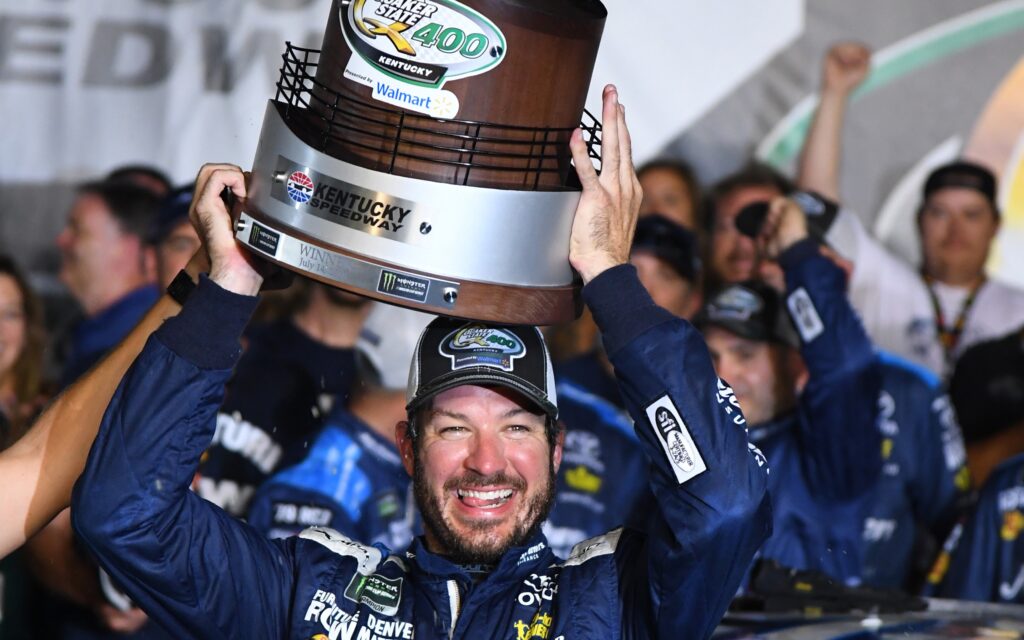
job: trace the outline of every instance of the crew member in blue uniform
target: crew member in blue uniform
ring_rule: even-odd
[[[354,344],[373,302],[312,282],[303,282],[303,297],[296,311],[281,319],[256,326],[246,334],[247,348],[228,383],[224,402],[217,415],[217,429],[212,443],[202,458],[192,487],[198,494],[237,516],[245,516],[256,489],[278,470],[302,457],[305,445],[322,425],[325,413],[336,403],[344,404],[356,377]]]
[[[252,501],[247,519],[256,529],[273,538],[293,536],[310,526],[328,526],[353,539],[369,543],[380,543],[393,550],[405,549],[419,529],[409,477],[404,468],[394,440],[394,426],[406,417],[405,394],[410,363],[420,333],[433,316],[388,305],[376,305],[367,317],[355,346],[359,376],[346,406],[336,405],[312,440],[307,454],[300,462],[277,473],[260,487]]]
[[[642,529],[649,506],[648,464],[628,414],[603,398],[589,393],[569,381],[561,380],[556,383],[560,422],[565,430],[562,464],[558,470],[555,501],[542,529],[557,557],[566,558],[577,543],[625,524]]]
[[[953,529],[928,579],[926,593],[937,597],[1024,604],[1024,450],[1024,342],[1023,328],[1002,338],[977,344],[968,349],[958,361],[950,383],[950,393],[963,425],[971,475],[982,487],[974,506]]]
[[[706,346],[694,328],[653,304],[626,261],[640,200],[622,108],[612,86],[604,92],[602,174],[594,172],[579,131],[570,145],[583,188],[568,255],[584,282],[583,296],[594,314],[649,463],[654,500],[646,533],[620,529],[579,545],[567,561],[558,563],[539,529],[550,503],[563,450],[550,359],[538,330],[447,320],[433,322],[422,337],[411,370],[406,421],[395,428],[404,468],[410,473],[425,532],[404,554],[388,555],[322,527],[282,541],[270,540],[187,490],[196,460],[213,435],[213,418],[225,379],[239,351],[237,341],[262,280],[234,239],[230,218],[219,196],[225,186],[244,197],[244,177],[238,168],[208,167],[200,173],[196,213],[213,266],[180,313],[158,330],[124,379],[107,413],[74,494],[74,523],[91,550],[149,615],[180,637],[287,638],[475,638],[494,637],[593,638],[709,637],[771,527],[766,465],[749,444],[740,411],[729,400],[732,392],[717,379]]]
[[[862,575],[861,529],[866,515],[865,499],[877,486],[881,465],[881,437],[877,427],[878,365],[869,339],[846,298],[844,271],[820,253],[818,244],[808,237],[806,217],[794,201],[780,197],[772,200],[758,246],[766,258],[776,259],[784,274],[785,296],[760,280],[730,285],[712,296],[698,317],[719,375],[732,386],[750,426],[750,440],[764,452],[772,471],[768,481],[773,503],[774,532],[760,553],[791,568],[819,570],[845,582],[858,583]]]
[[[883,466],[877,489],[867,499],[868,513],[863,526],[864,559],[863,582],[869,586],[899,588],[910,593],[919,593],[932,561],[970,496],[971,481],[966,462],[964,443],[952,406],[937,377],[925,368],[880,351],[879,356],[881,388],[878,404]]]
[[[702,271],[697,238],[693,232],[672,219],[658,213],[647,213],[638,222],[629,260],[637,269],[641,282],[656,304],[681,318],[691,320],[702,304],[701,275]],[[598,339],[588,352],[556,363],[556,376],[560,383],[565,383],[600,398],[624,411],[623,401],[617,386],[611,366]]]

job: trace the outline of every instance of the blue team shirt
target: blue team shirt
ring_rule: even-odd
[[[794,313],[793,321],[801,336],[801,351],[809,376],[795,411],[769,422],[750,426],[749,438],[766,456],[771,472],[768,479],[773,506],[773,533],[759,553],[792,568],[818,570],[849,583],[859,583],[864,569],[860,540],[866,509],[865,499],[877,488],[881,466],[881,437],[877,427],[877,400],[880,389],[879,362],[865,331],[845,296],[845,276],[835,265],[821,256],[815,243],[805,241],[795,245],[781,256],[787,287],[786,304]]]
[[[275,472],[301,458],[322,423],[324,402],[343,402],[357,374],[353,349],[329,347],[313,339],[297,328],[290,319],[253,327],[248,334],[248,348],[242,356],[228,385],[224,401],[218,413],[214,439],[202,457],[193,485],[196,493],[236,516],[244,516],[256,489]]]
[[[391,549],[405,549],[419,531],[419,523],[411,493],[411,484],[395,445],[345,409],[336,409],[331,413],[302,461],[275,474],[257,492],[251,504],[248,520],[257,530],[274,539],[295,535],[310,526],[328,526],[352,538],[369,543],[380,543]]]
[[[160,297],[161,291],[154,285],[145,285],[127,294],[95,316],[83,319],[77,323],[72,331],[70,350],[61,375],[60,383],[62,388],[69,386],[104,356],[111,349],[123,339]]]
[[[1019,454],[1002,463],[982,487],[976,505],[952,531],[928,579],[927,594],[938,597],[1007,603],[1024,604],[1024,535],[1024,467],[1024,454]]]
[[[935,549],[949,532],[959,509],[969,492],[970,483],[963,440],[948,397],[944,392],[937,377],[928,370],[890,354],[880,353],[882,387],[878,402],[883,462],[882,473],[876,490],[867,499],[868,506],[862,533],[864,549],[864,582],[872,586],[900,588],[917,592],[928,559],[919,557],[930,546]],[[929,539],[934,542],[929,545],[922,542]]]
[[[569,381],[561,380],[557,385],[559,416],[566,429],[562,463],[558,473],[556,499],[543,530],[555,554],[563,558],[567,557],[575,544],[604,532],[627,524],[636,528],[643,528],[640,512],[649,497],[647,463],[628,414],[601,397],[590,393]]]

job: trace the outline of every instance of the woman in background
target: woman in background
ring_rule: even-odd
[[[41,305],[11,258],[0,255],[0,451],[8,448],[26,432],[35,415],[42,407],[41,385],[44,335]],[[13,640],[31,637],[26,618],[31,591],[24,562],[20,554],[14,554],[0,561],[0,638]]]
[[[12,260],[5,256],[0,256],[0,450],[7,448],[25,432],[35,414],[41,407],[41,382],[44,335],[41,305]]]

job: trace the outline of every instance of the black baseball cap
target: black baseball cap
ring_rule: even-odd
[[[752,280],[741,283],[729,285],[722,289],[712,296],[695,318],[694,324],[702,330],[709,326],[717,326],[746,339],[757,341],[777,342],[792,347],[799,347],[799,340],[794,327],[784,307],[782,299],[776,290],[759,281]]]
[[[190,184],[175,189],[166,196],[161,205],[148,236],[148,240],[151,245],[158,245],[181,223],[188,221],[189,208],[193,197],[194,185]]]
[[[1004,430],[1024,423],[1024,326],[1013,333],[1004,337],[976,344],[967,349],[958,360],[950,380],[949,391],[965,440],[968,444],[983,440]]]
[[[645,251],[666,263],[683,278],[691,282],[697,282],[701,271],[701,262],[698,256],[696,237],[690,230],[660,214],[651,214],[639,218],[631,251]]]
[[[939,167],[932,171],[925,182],[922,197],[926,199],[935,192],[944,188],[967,188],[981,193],[989,202],[998,216],[998,209],[996,205],[997,191],[997,182],[993,173],[982,165],[964,160],[960,160]]]
[[[554,378],[550,355],[540,331],[533,326],[503,326],[441,317],[432,321],[421,335],[414,354],[407,389],[407,411],[411,414],[438,393],[463,385],[502,386],[518,392],[534,404],[553,421],[558,413]]]

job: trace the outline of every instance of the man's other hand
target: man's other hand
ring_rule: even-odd
[[[196,194],[190,207],[189,216],[205,247],[210,259],[210,278],[223,288],[244,295],[255,295],[259,291],[263,277],[255,266],[258,259],[240,247],[235,239],[232,218],[221,195],[228,188],[236,198],[244,198],[246,194],[245,176],[238,166],[223,164],[207,164],[201,168],[196,180],[194,193]]]
[[[570,239],[569,261],[587,284],[608,268],[628,262],[631,245],[642,196],[642,191],[632,163],[630,136],[625,122],[624,107],[618,103],[617,89],[609,84],[603,93],[602,170],[599,177],[592,163],[580,130],[573,132],[570,142],[573,160],[583,188],[583,192],[576,212]]]
[[[848,94],[861,84],[869,72],[871,59],[871,51],[862,44],[854,42],[841,42],[832,46],[827,53],[823,62],[823,92],[833,92],[844,95]]]

